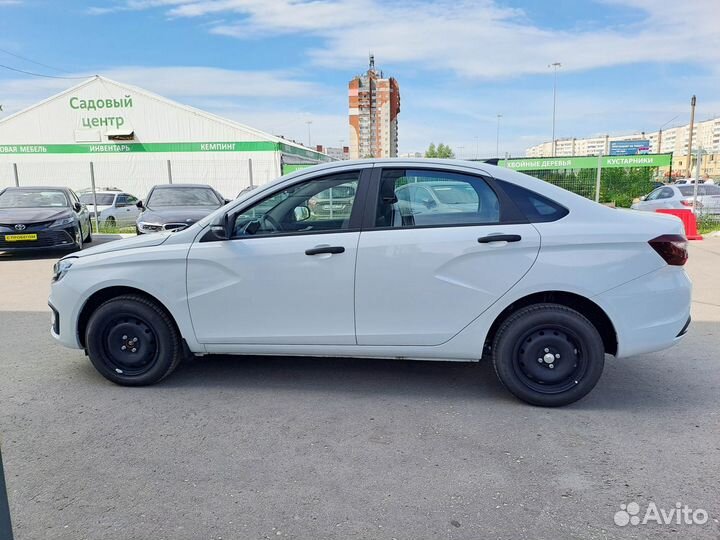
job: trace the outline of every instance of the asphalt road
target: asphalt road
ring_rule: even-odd
[[[720,538],[720,370],[717,362],[720,332],[720,238],[692,244],[688,269],[695,283],[693,325],[686,340],[671,350],[619,361],[609,358],[600,384],[584,401],[562,409],[533,408],[518,402],[503,390],[489,365],[368,360],[216,357],[187,362],[160,386],[136,389],[116,387],[99,376],[81,352],[59,348],[49,338],[46,302],[52,258],[0,256],[0,436],[16,539],[134,539],[377,538],[382,539],[469,538]],[[633,500],[641,506],[641,518],[650,502],[669,512],[679,502],[710,513],[706,525],[615,525],[613,515]]]

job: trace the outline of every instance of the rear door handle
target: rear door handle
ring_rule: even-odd
[[[317,247],[305,250],[305,255],[311,256],[321,254],[340,254],[345,252],[345,248],[341,246],[317,246]]]
[[[478,238],[478,243],[506,242],[517,242],[521,240],[521,236],[516,234],[494,234]]]

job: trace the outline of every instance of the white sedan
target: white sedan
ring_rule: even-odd
[[[132,386],[156,383],[169,375],[186,355],[232,354],[353,357],[469,361],[491,358],[501,382],[517,397],[535,405],[562,406],[584,397],[599,381],[606,353],[621,358],[668,348],[680,340],[690,324],[691,284],[683,267],[688,255],[682,223],[675,217],[611,209],[534,178],[488,164],[446,160],[393,160],[338,161],[303,170],[247,193],[187,229],[112,242],[64,258],[56,264],[49,303],[53,311],[52,336],[65,346],[85,350],[98,372],[115,383]],[[414,212],[423,205],[399,200],[442,188],[442,183],[466,186],[461,206],[429,212]],[[324,193],[341,186],[354,188],[350,213],[313,212],[309,200],[331,200]]]

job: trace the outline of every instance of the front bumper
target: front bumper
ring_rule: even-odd
[[[24,234],[33,234],[37,235],[37,240],[10,241],[6,239],[6,235],[11,236],[19,233],[16,231],[4,230],[0,230],[0,251],[29,251],[41,249],[66,248],[72,248],[76,247],[77,228],[72,225],[68,227],[37,229],[29,228],[21,232]]]

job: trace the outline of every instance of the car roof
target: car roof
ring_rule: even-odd
[[[210,185],[204,184],[196,184],[184,183],[182,184],[162,184],[156,185],[151,189],[166,189],[187,188],[205,188],[214,189]]]
[[[398,189],[420,184],[424,186],[436,187],[437,186],[443,187],[450,186],[460,186],[465,187],[467,184],[463,182],[455,181],[432,180],[430,181],[425,181],[413,183],[409,183],[399,187]]]
[[[9,186],[5,189],[11,190],[30,189],[54,189],[60,191],[70,191],[70,189],[62,186]]]
[[[52,190],[68,192],[71,190],[67,187],[59,186],[8,186],[5,190],[48,190]]]

